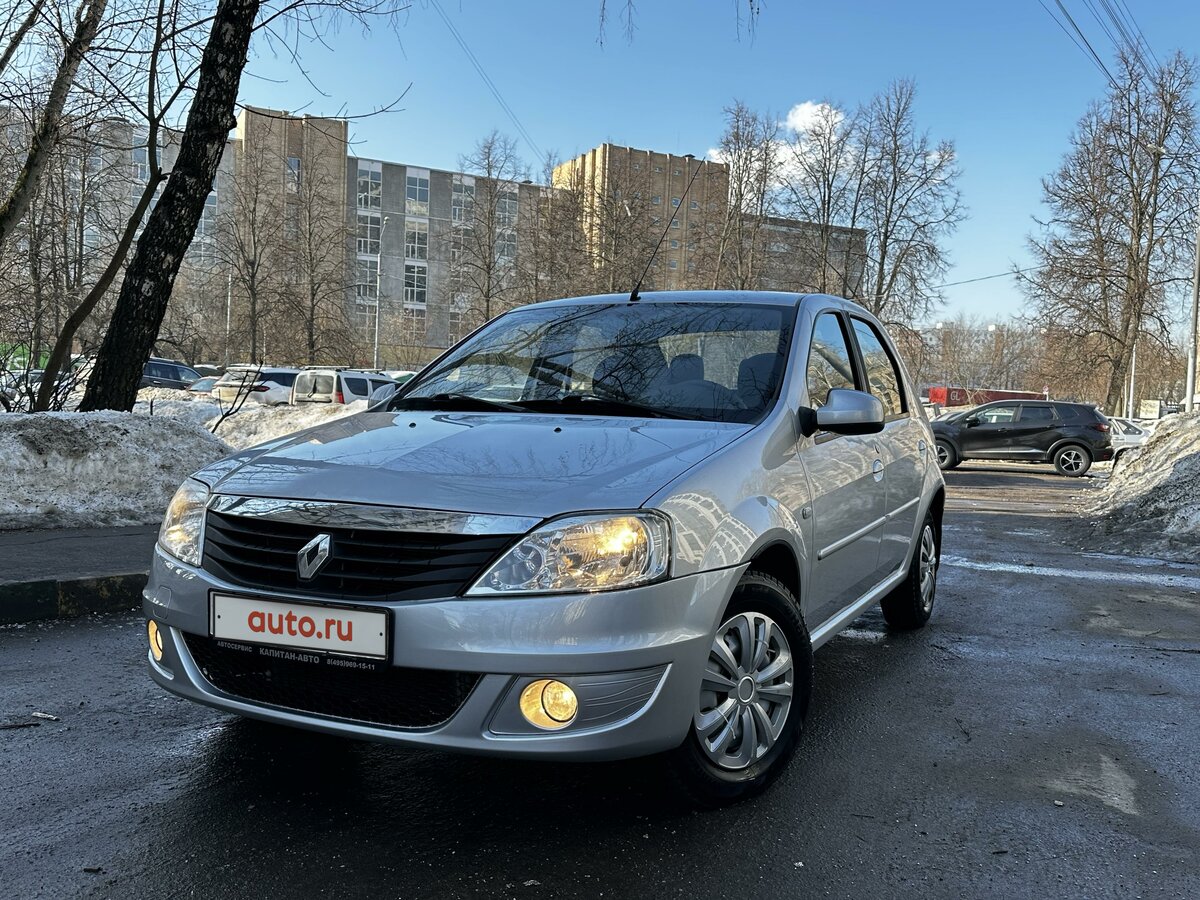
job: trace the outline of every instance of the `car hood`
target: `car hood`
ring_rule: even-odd
[[[369,412],[343,418],[238,453],[203,469],[194,476],[218,493],[247,496],[366,503],[417,508],[544,518],[571,511],[635,508],[685,470],[748,431],[749,425],[675,420],[495,413]]]

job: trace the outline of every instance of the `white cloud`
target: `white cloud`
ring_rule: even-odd
[[[839,124],[845,115],[839,110],[833,109],[829,104],[811,101],[805,101],[792,107],[788,112],[785,123],[789,130],[802,134],[818,123],[832,110],[836,120]]]

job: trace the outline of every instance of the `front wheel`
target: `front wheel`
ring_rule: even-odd
[[[1078,477],[1086,474],[1092,463],[1091,454],[1084,448],[1077,445],[1067,445],[1057,450],[1054,456],[1054,465],[1058,473],[1065,476]]]
[[[812,671],[812,647],[796,599],[781,581],[750,571],[738,586],[711,644],[688,738],[666,758],[672,774],[684,793],[701,806],[715,806],[745,799],[762,792],[781,774],[794,752],[802,730],[811,693]]]
[[[960,460],[954,448],[949,442],[942,440],[937,440],[935,443],[936,454],[939,468],[943,470],[953,469],[959,464]]]
[[[903,582],[881,600],[881,608],[888,626],[898,630],[910,630],[922,627],[930,618],[935,598],[937,574],[940,561],[940,545],[938,528],[931,513],[927,513],[914,549],[908,573]]]

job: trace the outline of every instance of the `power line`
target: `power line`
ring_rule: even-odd
[[[937,286],[937,289],[969,284],[999,278],[1016,276],[1027,272],[1036,271],[1047,267],[1044,265],[1038,265],[1020,269],[1012,270],[963,280],[949,283],[945,283]]]
[[[1120,89],[1115,79],[1082,30],[1075,21],[1061,0],[1053,0],[1070,28],[1041,0],[1038,0],[1039,4],[1080,50],[1107,79],[1114,89],[1119,91]]]
[[[496,85],[445,12],[438,0],[430,0],[430,4],[439,15],[456,41],[491,93],[529,147],[533,150],[538,160],[544,159],[542,152],[511,107],[506,101]]]

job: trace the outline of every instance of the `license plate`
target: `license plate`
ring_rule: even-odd
[[[329,606],[260,599],[235,595],[213,594],[211,601],[211,628],[213,637],[241,642],[357,656],[375,659],[387,659],[387,612],[354,607]]]

